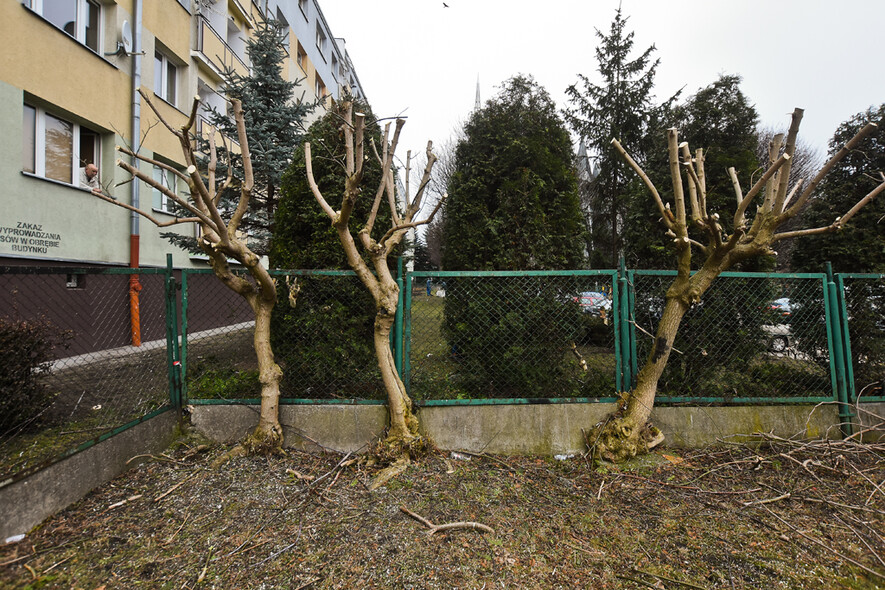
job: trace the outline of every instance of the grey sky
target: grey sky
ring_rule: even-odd
[[[451,131],[473,109],[477,76],[480,82],[483,102],[492,96],[500,82],[517,73],[532,74],[562,108],[565,104],[565,89],[582,73],[598,81],[594,49],[597,41],[593,28],[607,32],[620,0],[585,0],[581,1],[469,0],[439,0],[321,0],[321,6],[335,37],[343,37],[376,116],[408,115],[400,155],[404,157],[406,148],[421,152],[429,138],[439,145],[451,136]],[[627,29],[635,32],[635,54],[654,43],[660,60],[655,95],[661,100],[684,86],[687,95],[714,81],[719,73],[740,74],[744,79],[742,89],[756,106],[763,125],[787,126],[790,111],[797,106],[805,109],[801,136],[822,149],[840,122],[874,104],[885,102],[881,27],[885,19],[885,0],[622,0],[623,12],[629,17]]]

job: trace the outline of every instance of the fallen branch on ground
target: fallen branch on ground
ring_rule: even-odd
[[[475,522],[465,521],[436,525],[417,514],[409,510],[401,505],[400,510],[404,513],[423,524],[429,528],[428,536],[432,535],[437,532],[458,529],[469,529],[478,530],[494,534],[494,529],[486,525]]]

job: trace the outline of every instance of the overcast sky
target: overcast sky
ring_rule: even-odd
[[[478,77],[483,102],[493,96],[501,82],[517,73],[531,73],[561,107],[565,106],[565,90],[582,73],[599,83],[595,57],[596,28],[607,33],[620,0],[585,0],[581,1],[465,0],[440,0],[321,0],[321,8],[334,35],[343,39],[373,110],[380,117],[402,114],[408,117],[398,155],[404,157],[406,148],[421,153],[428,139],[442,145],[460,122],[466,119],[474,105]],[[660,61],[654,95],[661,101],[683,87],[685,96],[714,81],[720,73],[742,75],[742,89],[757,108],[762,125],[786,126],[793,107],[805,108],[801,136],[824,150],[837,125],[859,111],[885,102],[885,41],[881,32],[885,17],[885,0],[621,0],[628,30],[634,31],[634,56],[654,43]]]

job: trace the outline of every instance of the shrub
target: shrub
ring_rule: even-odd
[[[17,320],[0,318],[0,414],[0,433],[15,428],[22,430],[32,429],[45,420],[47,410],[54,400],[56,394],[48,390],[43,379],[49,372],[54,348],[65,346],[72,334],[61,330],[47,319]]]

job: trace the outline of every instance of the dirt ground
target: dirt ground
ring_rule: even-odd
[[[288,450],[284,456],[236,458],[215,469],[211,463],[229,448],[198,446],[199,441],[185,440],[162,456],[142,458],[144,462],[50,519],[20,542],[0,548],[0,588],[290,588],[551,588],[856,589],[885,588],[885,445],[862,446],[843,442],[803,444],[761,437],[753,444],[731,444],[703,450],[663,450],[626,467],[595,467],[579,457],[564,460],[432,453],[374,493],[367,489],[375,470],[335,453],[319,456]],[[467,526],[434,532],[403,508],[437,525],[469,520],[494,529],[490,532]]]

